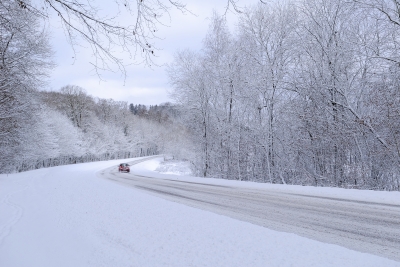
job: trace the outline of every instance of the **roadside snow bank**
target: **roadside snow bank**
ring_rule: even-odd
[[[142,172],[151,171],[157,173],[173,175],[182,176],[192,176],[192,171],[191,171],[189,162],[182,161],[176,160],[170,160],[164,161],[164,157],[157,157],[157,158],[137,164],[131,167],[131,169],[137,172]]]
[[[258,189],[265,189],[277,191],[294,194],[299,194],[322,197],[337,198],[343,198],[358,201],[375,202],[379,203],[400,205],[400,192],[394,192],[350,189],[323,187],[319,187],[295,185],[272,184],[266,183],[261,183],[242,181],[211,178],[195,177],[188,175],[171,175],[174,173],[180,173],[179,167],[174,170],[174,163],[168,166],[168,173],[160,173],[159,171],[160,167],[152,169],[145,166],[161,166],[162,158],[156,158],[147,162],[138,164],[131,167],[131,172],[135,173],[139,172],[155,178],[166,179],[175,179],[179,180],[229,186],[238,187]]]
[[[159,165],[155,170],[157,172],[164,174],[169,174],[183,176],[192,176],[192,172],[190,168],[190,163],[187,161],[171,160],[167,160],[169,161],[161,161]]]

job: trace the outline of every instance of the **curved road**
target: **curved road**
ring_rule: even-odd
[[[175,180],[161,179],[126,173],[118,173],[117,166],[103,170],[100,175],[106,178],[150,193],[163,198],[251,223],[275,230],[293,233],[326,243],[336,244],[350,249],[368,253],[400,261],[400,205],[394,205],[325,197],[287,193],[266,189],[254,189],[215,185]],[[136,164],[145,160],[139,160],[130,164]]]

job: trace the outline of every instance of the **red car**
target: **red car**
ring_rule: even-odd
[[[127,172],[129,173],[130,171],[129,165],[130,167],[130,165],[126,163],[121,163],[119,166],[118,170],[120,171],[118,172]]]

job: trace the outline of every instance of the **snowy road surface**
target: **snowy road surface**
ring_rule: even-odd
[[[389,204],[355,200],[350,199],[308,195],[284,192],[270,189],[246,188],[232,186],[204,183],[200,181],[186,181],[171,179],[154,179],[151,174],[146,176],[135,174],[135,168],[131,174],[118,173],[114,167],[103,171],[102,175],[107,178],[151,193],[158,196],[194,207],[210,211],[244,221],[276,230],[294,233],[323,242],[337,244],[355,250],[381,256],[400,261],[400,204]]]
[[[262,214],[264,205],[255,206],[251,203],[260,201],[257,196],[262,195],[266,187],[276,188],[277,185],[260,184],[159,174],[148,170],[148,164],[158,163],[154,159],[135,165],[132,171],[136,173],[138,185],[151,189],[140,190],[122,183],[98,177],[103,171],[107,176],[131,182],[132,174],[113,174],[120,160],[70,165],[0,176],[0,267],[68,267],[72,266],[107,267],[111,266],[126,267],[201,267],[205,266],[216,267],[310,267],[314,266],[335,267],[400,267],[400,261],[352,250],[341,246],[320,242],[291,233],[275,231],[258,225],[256,214],[252,215],[254,223],[233,219],[228,216],[248,217],[238,211],[259,208]],[[398,205],[400,201],[400,192],[375,192],[291,186],[282,186],[284,192],[307,194],[311,191],[325,197],[343,197],[350,193],[355,194],[363,200]],[[234,192],[238,192],[243,202],[232,211],[228,202]],[[175,201],[182,201],[182,194],[188,194],[187,205],[201,205],[201,209],[163,199],[157,196],[169,197]],[[395,211],[395,206],[375,205],[376,209],[369,219],[374,220],[379,210]],[[322,199],[288,195],[297,200],[330,203],[327,199]],[[285,196],[271,192],[269,197],[280,204]],[[184,181],[183,182],[163,181],[153,178],[139,177],[148,176]],[[276,218],[285,215],[286,209],[282,206],[282,211],[274,210]],[[357,203],[347,202],[345,212],[355,205],[358,213]],[[319,214],[316,207],[311,206],[313,216]],[[368,210],[373,210],[374,205],[366,204]],[[153,190],[167,191],[168,195]],[[295,209],[294,203],[289,203],[290,208]],[[219,200],[218,205],[208,203]],[[230,213],[226,217],[218,213]],[[215,199],[212,194],[220,194]],[[396,230],[391,237],[396,238]],[[203,197],[202,202],[195,199]],[[363,231],[364,223],[359,230]],[[189,190],[183,191],[182,186]],[[377,249],[383,246],[378,244]]]

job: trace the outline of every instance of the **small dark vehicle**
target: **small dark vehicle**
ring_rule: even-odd
[[[121,163],[119,166],[118,170],[120,171],[118,172],[127,172],[129,173],[130,171],[129,165],[130,167],[130,165],[126,163]]]

